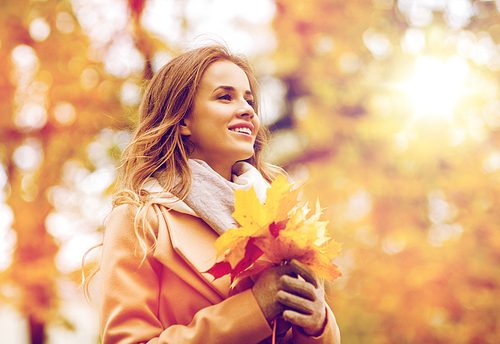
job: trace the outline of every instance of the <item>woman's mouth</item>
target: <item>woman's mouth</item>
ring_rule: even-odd
[[[252,132],[250,128],[244,127],[239,127],[235,128],[231,128],[228,130],[232,131],[246,134],[251,136],[252,134]]]

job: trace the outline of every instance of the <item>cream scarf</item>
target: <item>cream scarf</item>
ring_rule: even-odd
[[[266,197],[266,192],[269,184],[255,167],[245,162],[237,162],[232,169],[232,181],[228,181],[212,169],[206,162],[196,159],[189,159],[188,163],[191,170],[192,178],[191,188],[187,196],[182,200],[171,193],[164,190],[162,180],[162,172],[146,182],[144,189],[150,193],[153,198],[153,202],[174,210],[201,218],[219,234],[224,233],[227,229],[237,227],[236,222],[232,216],[234,209],[234,190],[247,190],[253,187],[259,200],[264,204]]]

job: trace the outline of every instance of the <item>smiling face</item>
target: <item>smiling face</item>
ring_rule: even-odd
[[[191,158],[203,160],[224,177],[229,179],[232,165],[236,162],[250,158],[254,153],[254,143],[259,127],[259,119],[252,106],[253,102],[253,97],[248,79],[244,71],[235,64],[226,60],[220,60],[210,65],[204,73],[195,97],[193,110],[187,115],[181,127],[181,134],[189,137],[189,141],[194,145],[194,150],[190,156]]]

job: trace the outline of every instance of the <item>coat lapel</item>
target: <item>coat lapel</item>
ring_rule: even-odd
[[[213,276],[205,272],[212,267],[216,260],[217,252],[214,246],[215,241],[219,235],[214,231],[201,219],[193,216],[181,213],[161,207],[161,212],[167,224],[171,244],[174,250],[204,282],[224,298],[228,296],[230,284],[230,277],[227,275],[214,281]],[[158,239],[160,241],[160,232]]]

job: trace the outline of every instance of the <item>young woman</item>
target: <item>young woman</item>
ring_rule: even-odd
[[[305,266],[295,261],[287,265],[254,270],[231,285],[228,277],[215,280],[205,272],[215,263],[216,252],[213,243],[222,232],[235,225],[231,215],[234,210],[234,190],[253,187],[264,203],[266,188],[280,170],[260,160],[266,134],[258,116],[258,92],[257,83],[247,62],[242,58],[231,54],[222,46],[209,46],[190,51],[175,58],[157,72],[150,82],[141,104],[139,122],[132,140],[124,152],[120,169],[120,190],[116,195],[113,209],[105,229],[101,261],[100,303],[102,340],[104,344],[131,343],[260,343],[270,341],[273,319],[278,318],[278,343],[340,343],[339,331],[333,314],[324,301],[324,291],[315,275]]]

